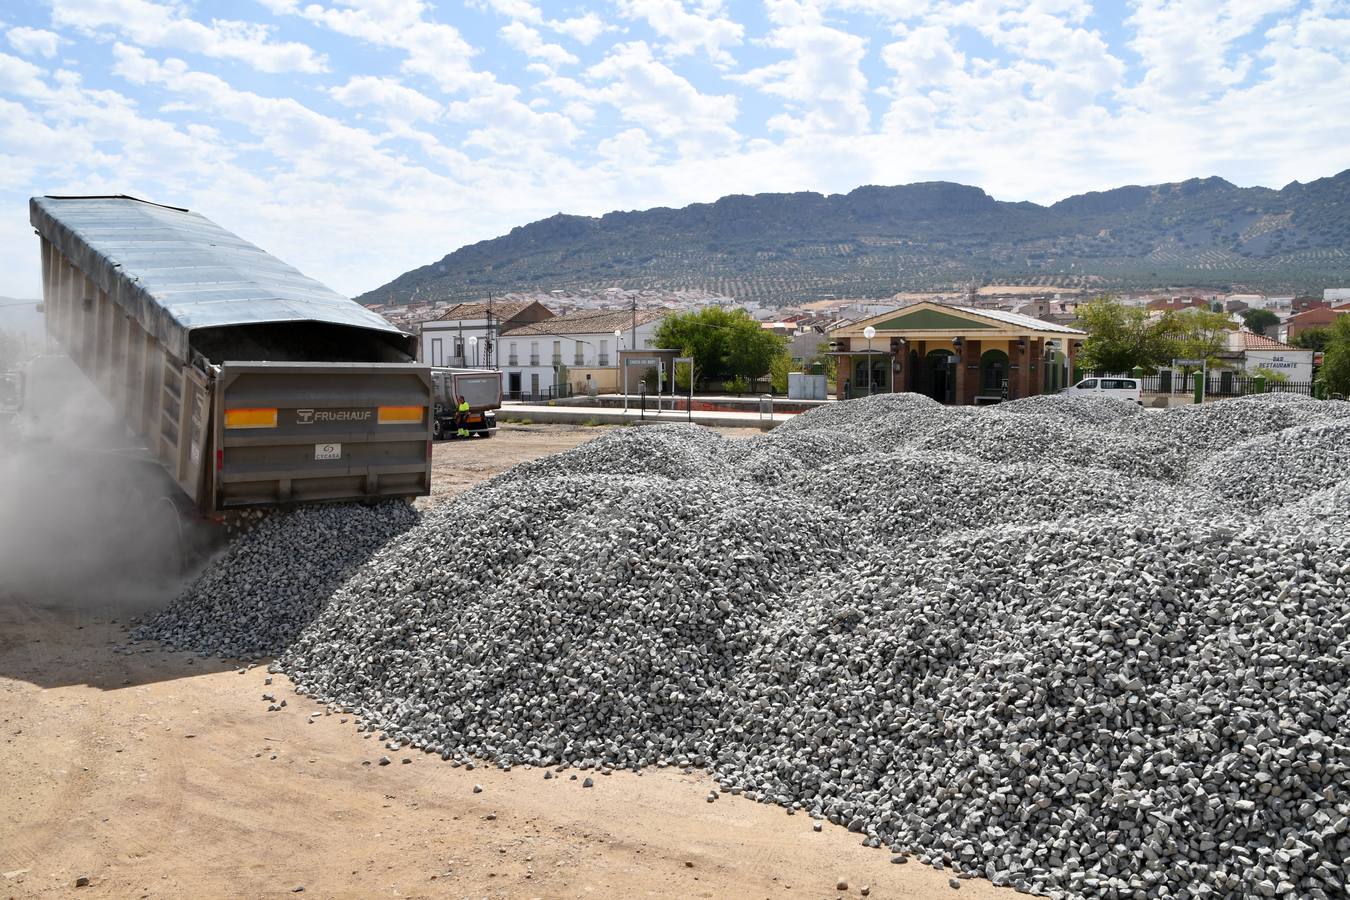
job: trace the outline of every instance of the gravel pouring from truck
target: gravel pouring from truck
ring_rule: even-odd
[[[428,367],[414,363],[415,338],[196,213],[119,196],[31,198],[30,219],[41,240],[45,321],[49,333],[108,398],[187,497],[205,514],[299,502],[420,496],[430,493],[432,384]]]

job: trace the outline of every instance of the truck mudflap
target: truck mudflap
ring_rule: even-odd
[[[291,503],[425,496],[431,491],[431,381],[428,367],[412,364],[333,364],[270,362],[226,362],[220,368],[213,424],[213,507],[216,511]]]

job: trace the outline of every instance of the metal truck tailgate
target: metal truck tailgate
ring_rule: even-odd
[[[412,364],[253,362],[225,362],[221,367],[217,405],[213,415],[215,510],[321,500],[352,500],[425,495],[430,492],[430,434],[431,381],[428,367]]]
[[[457,397],[468,402],[472,410],[498,409],[501,405],[501,374],[495,371],[486,373],[454,373],[453,378],[454,389]]]

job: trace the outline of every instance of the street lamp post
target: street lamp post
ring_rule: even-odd
[[[615,351],[616,355],[616,365],[620,370],[620,378],[624,396],[624,409],[627,413],[628,405],[628,387],[626,379],[626,367],[622,364],[621,349],[622,329],[616,328],[613,333],[616,341]]]
[[[863,329],[863,334],[868,343],[867,354],[867,397],[872,395],[873,382],[872,345],[872,341],[876,334],[876,329],[869,325]]]
[[[478,367],[478,354],[477,349],[478,339],[476,335],[471,335],[468,339],[468,343],[473,355],[474,361],[474,368]]]

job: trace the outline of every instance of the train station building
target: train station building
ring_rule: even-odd
[[[838,397],[843,400],[885,392],[917,392],[947,404],[970,405],[1056,392],[1070,383],[1077,353],[1088,334],[1082,330],[1000,310],[965,308],[924,301],[836,328],[829,333],[838,363]],[[865,332],[872,329],[870,341]]]

